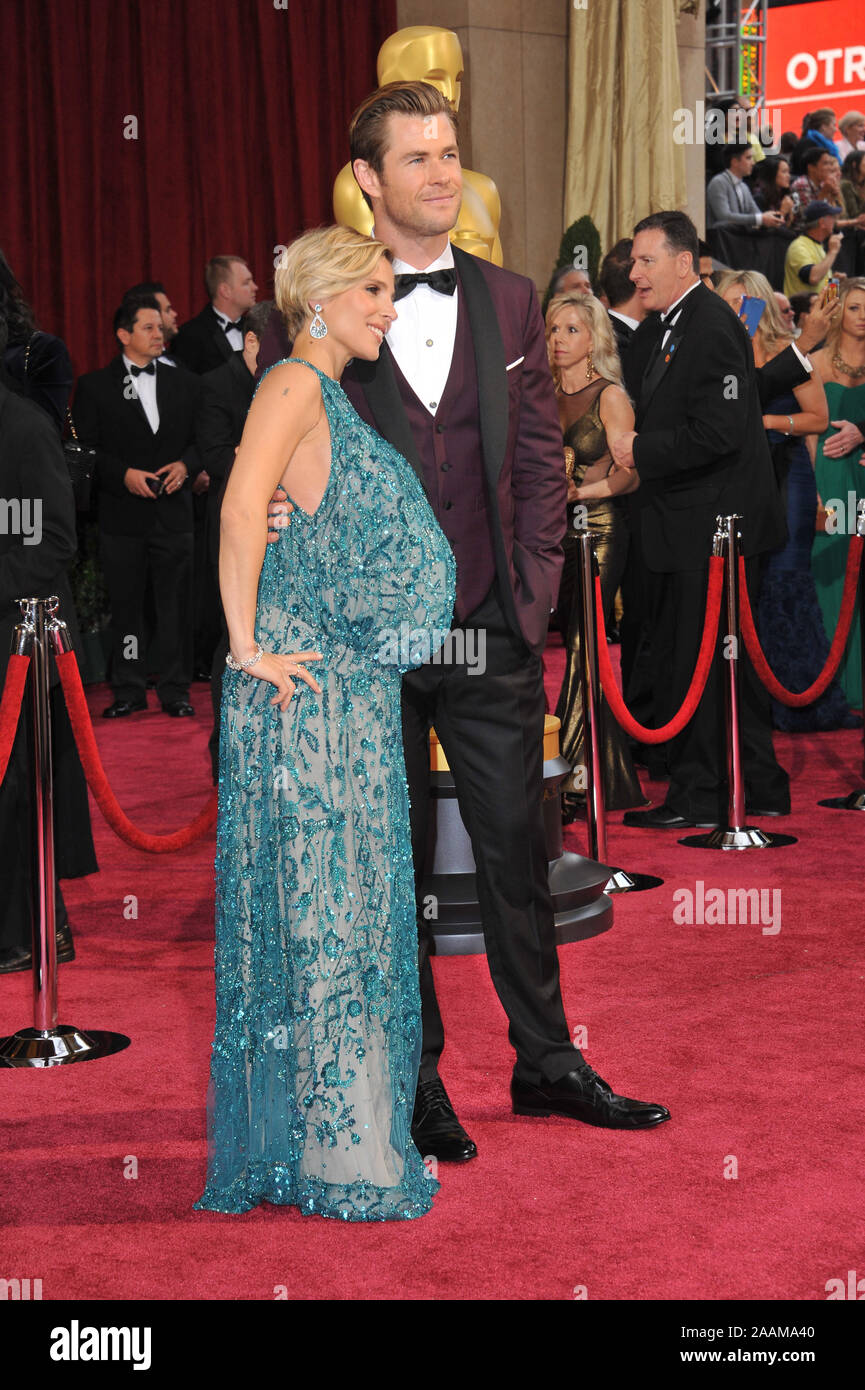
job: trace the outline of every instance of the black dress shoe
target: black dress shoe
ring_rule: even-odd
[[[186,717],[193,716],[195,712],[191,704],[183,700],[171,701],[173,702],[162,703],[162,711],[174,717]]]
[[[786,816],[790,814],[790,810],[766,809],[760,809],[747,805],[746,812],[746,820],[752,817],[757,818],[766,818]]]
[[[636,828],[661,829],[679,829],[692,827],[710,829],[717,828],[717,821],[693,821],[680,815],[666,805],[666,803],[645,811],[627,811],[623,818],[623,824]]]
[[[137,701],[123,700],[116,700],[102,712],[103,717],[113,719],[127,716],[134,712],[146,710],[147,706],[146,699]]]
[[[0,974],[32,970],[32,954],[29,948],[11,948],[0,952]],[[70,928],[68,924],[56,929],[57,963],[65,963],[75,959],[75,952]]]
[[[515,1073],[510,1084],[514,1114],[542,1117],[557,1114],[601,1127],[620,1129],[642,1129],[656,1126],[670,1118],[670,1112],[662,1105],[641,1102],[617,1095],[587,1063],[583,1063],[555,1083],[536,1086],[520,1080]]]
[[[441,1080],[436,1077],[430,1081],[418,1080],[411,1130],[413,1140],[422,1158],[434,1155],[439,1161],[456,1163],[467,1162],[477,1156],[477,1147],[460,1124]]]

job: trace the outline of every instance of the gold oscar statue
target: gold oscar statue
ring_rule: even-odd
[[[423,80],[436,87],[458,111],[463,70],[463,57],[459,39],[453,31],[435,26],[412,26],[397,31],[386,39],[378,53],[377,76],[380,87],[394,81]],[[501,203],[495,183],[485,175],[463,168],[463,197],[457,223],[450,235],[452,242],[463,250],[499,265],[504,262],[499,234]],[[372,212],[364,200],[350,164],[346,164],[335,179],[333,194],[334,214],[337,222],[370,235],[373,225]]]

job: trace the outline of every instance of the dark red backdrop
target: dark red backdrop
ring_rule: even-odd
[[[236,252],[249,258],[263,299],[271,292],[274,247],[308,226],[332,220],[330,195],[333,178],[347,157],[347,123],[354,105],[375,85],[375,58],[382,40],[396,28],[395,0],[287,0],[287,9],[277,8],[272,0],[6,0],[0,7],[0,50],[4,55],[0,116],[5,170],[0,211],[0,243],[45,329],[65,338],[78,373],[104,364],[115,352],[110,321],[122,290],[142,278],[162,278],[183,321],[204,304],[203,264],[213,253]],[[124,138],[133,128],[128,116],[137,119],[137,139]]]

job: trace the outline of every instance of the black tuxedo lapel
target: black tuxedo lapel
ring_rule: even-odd
[[[465,295],[477,372],[480,421],[485,467],[492,495],[495,496],[506,448],[509,417],[508,391],[505,352],[495,306],[482,270],[473,256],[454,246],[454,261],[461,290]]]
[[[203,312],[211,336],[223,357],[227,360],[231,357],[234,351],[222,326],[212,306],[208,305]]]
[[[689,294],[683,305],[665,346],[660,349],[660,343],[666,330],[662,324],[658,344],[658,348],[648,362],[641,386],[639,405],[643,413],[661,382],[674,356],[680,348],[701,289],[707,292],[703,286],[699,286]]]
[[[407,459],[425,487],[424,471],[393,371],[393,360],[386,342],[382,346],[378,359],[374,361],[355,359],[351,371],[363,390],[379,432]]]

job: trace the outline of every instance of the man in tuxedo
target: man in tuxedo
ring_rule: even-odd
[[[602,261],[599,273],[599,286],[607,301],[609,315],[620,357],[623,361],[637,327],[645,316],[645,311],[630,276],[632,240],[624,237],[615,244]]]
[[[210,259],[205,269],[205,282],[210,301],[201,312],[181,327],[174,342],[174,355],[181,364],[198,375],[215,369],[243,348],[243,315],[255,304],[257,289],[251,270],[244,259],[235,255],[220,255]]]
[[[158,361],[170,365],[176,365],[170,353],[178,332],[178,314],[171,303],[162,281],[140,282],[129,288],[123,295],[123,299],[141,296],[151,296],[156,299],[159,308],[163,331],[164,349]]]
[[[196,423],[196,442],[201,463],[212,479],[207,498],[206,539],[208,584],[215,600],[219,617],[220,635],[214,651],[211,674],[211,694],[214,716],[213,729],[209,743],[214,785],[218,779],[219,725],[223,671],[229,647],[228,636],[219,595],[218,567],[220,512],[225,485],[233,464],[255,388],[255,376],[261,338],[275,307],[271,300],[253,305],[244,319],[244,347],[226,362],[201,378],[205,388]]]
[[[80,441],[97,449],[96,478],[101,556],[111,607],[111,680],[114,699],[103,715],[115,719],[146,708],[146,673],[143,658],[143,603],[148,576],[152,577],[161,667],[156,689],[164,711],[179,718],[194,714],[189,698],[192,659],[191,614],[193,523],[189,478],[201,469],[194,445],[195,420],[203,389],[199,380],[186,370],[158,363],[164,345],[159,307],[154,297],[127,298],[116,313],[113,328],[123,351],[108,367],[81,377],[76,393],[75,414]]]
[[[510,1089],[514,1112],[527,1115],[559,1114],[610,1128],[648,1128],[670,1118],[665,1107],[616,1096],[571,1043],[561,995],[542,815],[542,740],[545,712],[541,657],[560,578],[566,494],[561,437],[536,290],[529,280],[460,251],[448,240],[460,208],[461,176],[454,110],[436,88],[423,82],[390,83],[368,98],[354,115],[350,131],[352,168],[374,215],[375,233],[393,252],[398,316],[375,362],[354,362],[341,381],[357,411],[409,460],[456,555],[457,579],[454,626],[485,638],[485,666],[474,674],[464,662],[428,664],[403,679],[403,736],[410,796],[413,851],[418,885],[423,877],[429,815],[429,728],[434,724],[450,766],[464,823],[471,834],[488,967],[506,1013],[517,1060]],[[420,1153],[459,1163],[475,1157],[477,1148],[458,1120],[437,1070],[445,1039],[431,968],[429,922],[419,917],[423,1045],[412,1132]],[[480,650],[465,640],[451,644],[457,650]]]
[[[653,577],[651,641],[658,696],[656,722],[665,722],[680,707],[694,672],[702,631],[710,556],[717,514],[740,513],[749,593],[756,610],[759,556],[783,543],[786,528],[765,434],[751,342],[729,305],[700,283],[696,229],[684,213],[663,211],[646,218],[635,228],[632,278],[647,311],[657,311],[638,328],[629,357],[627,385],[636,407],[636,430],[611,446],[616,466],[636,468],[640,476],[637,521],[643,558]],[[702,701],[686,729],[668,745],[669,788],[664,806],[625,815],[626,824],[649,829],[726,823],[727,800],[723,710],[724,626],[721,622],[716,655]],[[741,735],[747,806],[756,817],[789,813],[789,780],[774,758],[768,697],[742,648],[741,653]]]

